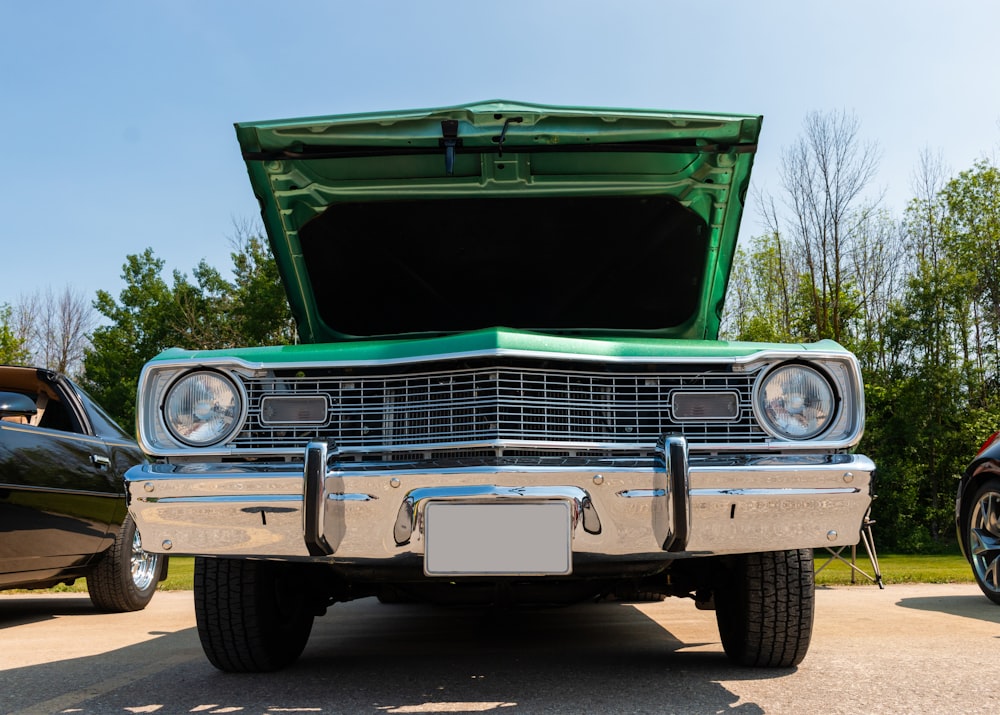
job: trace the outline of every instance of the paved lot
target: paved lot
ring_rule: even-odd
[[[214,670],[203,657],[197,638],[190,592],[160,592],[144,613],[97,615],[83,595],[0,595],[0,713],[268,713],[694,713],[997,713],[1000,700],[992,673],[1000,636],[1000,608],[987,601],[973,585],[889,585],[885,590],[863,585],[819,589],[816,627],[811,651],[799,669],[759,670],[732,667],[722,653],[712,613],[697,611],[690,602],[673,599],[654,604],[591,604],[551,610],[449,610],[418,606],[386,606],[371,599],[335,606],[317,624],[302,660],[282,673],[231,676]]]

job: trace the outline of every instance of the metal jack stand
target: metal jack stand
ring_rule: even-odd
[[[860,542],[864,547],[872,568],[872,575],[869,574],[857,566],[857,545],[850,546],[850,561],[841,553],[848,547],[844,546],[827,549],[831,556],[816,569],[815,573],[819,573],[831,563],[837,560],[851,567],[851,584],[856,583],[856,575],[860,574],[870,581],[878,585],[879,589],[884,589],[883,582],[872,533],[872,525],[876,522],[870,519],[870,510],[864,517],[860,535]]]

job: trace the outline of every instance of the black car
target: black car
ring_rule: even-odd
[[[971,563],[975,579],[986,596],[995,603],[1000,604],[1000,431],[992,435],[983,445],[961,479],[956,502],[956,520],[960,545],[966,557]]]
[[[166,558],[143,550],[139,533],[126,508],[123,474],[130,467],[146,460],[135,441],[98,405],[67,377],[49,370],[27,367],[0,366],[0,589],[45,588],[85,577],[92,602],[101,610],[118,612],[140,610],[148,604],[166,571]]]

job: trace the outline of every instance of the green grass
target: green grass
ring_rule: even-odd
[[[960,553],[940,555],[919,555],[879,554],[879,563],[884,583],[974,583],[970,565]],[[175,557],[170,559],[169,578],[160,587],[166,590],[188,590],[192,588],[193,570],[193,558]],[[817,576],[817,585],[846,585],[851,583],[851,568],[845,564],[835,561],[823,569]],[[859,548],[856,565],[868,574],[873,575],[871,564],[863,550]],[[814,555],[817,566],[821,565],[828,551],[818,549]],[[858,573],[854,581],[859,584],[871,583]],[[845,549],[844,554],[849,557],[849,549]]]
[[[193,557],[171,557],[169,561],[168,578],[159,585],[159,590],[191,590],[193,586],[193,569],[194,561]],[[70,586],[62,584],[48,589],[29,590],[25,589],[14,589],[0,593],[36,593],[87,592],[86,579],[78,579]]]
[[[879,562],[884,584],[915,583],[974,583],[970,565],[959,553],[938,555],[919,555],[879,554]],[[160,590],[190,590],[193,586],[193,557],[171,557],[169,564],[169,574],[167,580],[160,584]],[[817,573],[816,582],[819,586],[839,585],[851,585],[851,569],[848,565],[835,560]],[[863,550],[859,547],[856,565],[868,575],[874,575],[871,563]],[[69,587],[61,585],[48,590],[52,592],[86,592],[85,580],[81,579]],[[829,554],[824,550],[816,550],[814,557],[818,568]],[[854,583],[861,585],[872,584],[864,575],[855,574]],[[850,560],[850,549],[844,549],[843,555]]]
[[[194,557],[173,557],[169,559],[168,578],[160,584],[160,590],[191,590],[193,587],[193,575]]]
[[[949,554],[921,555],[878,554],[878,560],[884,584],[912,583],[974,583],[971,566],[960,553]],[[816,579],[817,585],[844,585],[852,583],[851,578],[852,569],[848,565],[835,560],[818,573]],[[870,576],[874,575],[872,564],[863,549],[859,547],[856,562],[857,567]],[[825,550],[816,550],[814,558],[818,569],[830,554]],[[855,574],[854,582],[860,584],[871,584],[862,574]],[[850,561],[850,549],[845,549],[842,555]]]

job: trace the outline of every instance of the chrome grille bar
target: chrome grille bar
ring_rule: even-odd
[[[278,448],[301,445],[309,441],[325,440],[344,448],[379,448],[397,449],[414,446],[522,443],[585,443],[596,446],[651,445],[664,433],[682,433],[692,445],[709,443],[746,444],[762,443],[766,436],[752,418],[751,395],[754,375],[717,368],[687,372],[664,371],[661,364],[656,370],[616,373],[506,366],[468,367],[420,372],[369,374],[311,374],[308,369],[290,374],[243,378],[249,402],[247,422],[232,446],[243,448]],[[325,395],[330,406],[327,421],[321,425],[265,424],[261,419],[261,399],[266,396],[297,396]],[[677,391],[733,392],[738,398],[739,416],[732,420],[675,420],[671,410],[671,396]]]

